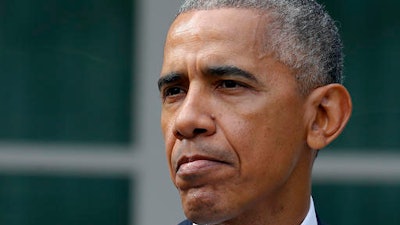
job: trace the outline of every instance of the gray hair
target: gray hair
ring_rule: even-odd
[[[179,14],[194,10],[208,10],[222,8],[235,8],[254,9],[268,14],[272,21],[268,26],[266,37],[268,45],[264,47],[276,56],[278,60],[297,71],[296,76],[300,86],[301,91],[305,94],[314,88],[332,83],[342,83],[343,56],[341,39],[334,21],[327,13],[322,5],[313,0],[185,0],[178,12]]]

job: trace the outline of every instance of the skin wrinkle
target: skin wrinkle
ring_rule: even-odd
[[[258,10],[260,13],[269,14],[272,19],[270,25],[275,28],[268,30],[272,33],[270,45],[270,52],[274,53],[277,58],[287,65],[297,71],[296,77],[299,81],[299,85],[300,89],[304,95],[308,94],[311,90],[329,83],[342,83],[342,70],[343,64],[342,45],[335,22],[324,10],[324,7],[311,0],[275,0],[253,1],[249,0],[237,1],[211,0],[186,0],[180,9],[178,15],[182,13],[194,10],[208,10],[226,8],[238,8]]]
[[[262,71],[264,71],[263,73],[274,74],[284,74],[286,69],[283,70],[284,66],[282,65],[281,65],[277,67],[275,66],[280,64],[278,62],[274,62],[267,60],[266,63],[261,64],[257,64],[255,65],[251,63],[245,65],[251,65],[251,70]],[[198,79],[205,79],[203,78],[204,74],[195,79],[197,80],[193,79],[193,74],[197,74],[203,70],[200,69],[204,67],[199,59],[203,57],[204,53],[199,53],[197,57],[193,57],[191,60],[192,56],[188,57],[188,61],[190,61],[194,60],[196,63],[195,70],[189,69],[189,79],[192,79],[190,88],[194,88],[196,86],[200,84]],[[260,116],[258,113],[258,110],[253,111],[255,112],[249,114],[248,118],[249,119],[243,120],[242,119],[240,124],[235,124],[235,127],[240,126],[248,127],[249,126],[253,126],[253,122],[250,121],[257,121]],[[263,82],[269,83],[273,83],[280,82],[280,79],[284,78],[280,75],[281,76],[265,76],[255,73],[264,80]],[[244,207],[240,209],[240,212],[247,211],[251,208],[252,208],[254,204],[260,204],[261,200],[257,199],[258,200],[248,202]],[[265,132],[259,132],[255,130],[253,131],[251,130],[247,133],[242,133],[247,129],[238,129],[238,130],[234,132],[236,137],[237,136],[241,136],[248,135],[248,133],[259,133],[261,134]],[[247,177],[245,180],[233,179],[233,182],[234,186],[241,187],[242,185],[246,183]],[[247,174],[245,167],[240,166],[237,175],[236,175],[231,178],[235,177],[239,177],[243,175],[243,174]],[[223,110],[227,112],[230,111],[237,111],[236,107],[233,106],[235,105],[229,104],[223,104],[227,107]],[[219,133],[228,135],[228,134],[232,133],[232,130],[222,127],[222,128],[218,130],[218,127],[216,131],[223,131]],[[225,141],[227,141],[227,146],[233,146],[237,145],[236,141],[233,139],[229,139],[229,138]],[[259,60],[258,57],[258,52],[254,51],[250,51],[249,54],[255,54],[255,59]],[[276,100],[270,99],[274,101],[270,104],[279,104],[279,102],[283,100],[282,99],[278,100],[279,99],[274,99]],[[227,147],[228,149],[231,148],[233,153],[234,152],[238,152],[241,150],[239,150],[235,147]],[[197,88],[188,92],[188,95],[190,95],[197,92]],[[202,204],[201,208],[203,208],[203,204],[209,206],[210,206],[211,202],[205,201],[206,202],[202,202]],[[282,92],[287,92],[287,89],[282,87],[282,89],[277,89],[277,91]],[[266,197],[271,195],[271,193],[270,192],[267,196],[265,193],[261,199],[265,199]],[[268,91],[264,92],[264,89],[261,93],[265,93],[267,95],[273,94]],[[252,43],[254,44],[254,35],[249,35],[250,39],[253,39]],[[206,101],[211,105],[210,106],[206,108],[213,108],[212,105],[216,103],[214,103]],[[271,70],[265,71],[262,69],[265,66]],[[282,137],[282,141],[279,141],[279,143],[284,143],[285,138]],[[242,157],[237,157],[240,159],[237,161],[243,163],[244,161],[240,158]],[[250,190],[257,186],[254,183],[254,187],[252,184],[252,187],[248,188]],[[193,195],[193,193],[192,193],[187,196],[196,196],[198,197],[200,195]],[[211,35],[211,42],[215,39],[213,35]],[[225,218],[221,218],[218,220],[224,220],[229,218],[227,217],[223,217]],[[209,41],[206,43],[212,46],[214,45]],[[216,213],[217,208],[213,208],[212,211]],[[207,52],[207,49],[202,48],[202,52],[203,51]],[[278,107],[276,113],[281,113],[281,110],[280,112]],[[267,117],[278,117],[275,115],[271,115]],[[294,80],[293,81],[293,86],[297,86]],[[252,193],[247,193],[250,195],[255,193],[255,191],[250,192]],[[187,209],[189,212],[192,208],[188,205],[189,208]],[[216,121],[222,123],[220,119],[216,119]],[[278,167],[278,171],[283,169]],[[289,168],[289,171],[293,170],[293,168]],[[266,78],[270,79],[270,81],[265,80]],[[267,127],[266,125],[266,129],[273,130]],[[234,193],[230,194],[232,195],[232,196],[237,194]],[[203,95],[203,99],[208,97],[204,96]],[[216,41],[218,42],[216,43],[224,43],[222,42]],[[282,131],[277,131],[275,132],[279,133]],[[264,157],[268,158],[268,154]],[[277,190],[280,188],[275,188],[273,189]],[[237,209],[233,210],[231,211],[233,212],[237,210]],[[287,76],[292,78],[292,75]],[[244,109],[239,110],[244,111],[242,110],[248,111]],[[208,32],[210,32],[209,28],[208,30],[207,28]],[[226,44],[222,44],[223,47]],[[239,62],[243,63],[245,62],[241,61]],[[228,115],[224,115],[225,118]],[[208,153],[206,152],[202,152],[206,154]],[[231,190],[229,189],[225,189],[225,191],[227,190]],[[199,194],[199,191],[195,193]],[[216,203],[212,203],[213,206]],[[198,209],[194,211],[201,210],[199,209]],[[215,50],[213,47],[211,49]],[[281,128],[279,129],[285,129],[283,128],[285,127]],[[260,169],[259,171],[264,171]],[[185,46],[187,45],[183,45],[181,46]],[[263,163],[267,163],[269,162],[265,162]],[[264,173],[266,172],[262,172],[260,173]],[[285,175],[285,177],[287,176],[289,175]],[[281,179],[285,179],[284,177]],[[225,210],[229,210],[229,208]],[[277,146],[280,148],[282,147]],[[179,37],[178,40],[180,40]],[[193,47],[193,45],[190,46]],[[209,215],[208,212],[207,215]],[[244,41],[243,39],[242,42]],[[236,46],[236,41],[235,44]],[[276,86],[277,87],[280,85]],[[277,144],[280,145],[282,144]],[[281,185],[277,186],[278,187]],[[213,189],[215,188],[210,188]],[[275,211],[277,210],[272,210]]]
[[[179,191],[185,215],[191,220],[200,224],[237,225],[249,224],[256,225],[300,224],[307,213],[310,199],[312,165],[315,158],[316,151],[332,141],[341,131],[349,116],[339,116],[351,108],[345,100],[349,98],[348,94],[341,85],[329,85],[314,90],[308,95],[302,95],[299,89],[299,81],[295,76],[298,72],[270,54],[263,52],[267,43],[259,36],[270,33],[268,29],[278,24],[270,21],[271,15],[262,16],[254,13],[254,9],[221,8],[209,10],[193,10],[180,14],[172,24],[167,36],[164,52],[164,60],[159,81],[163,98],[161,117],[161,122],[171,179]],[[168,76],[176,72],[180,78],[168,84]]]

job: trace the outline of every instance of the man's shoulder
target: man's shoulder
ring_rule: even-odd
[[[191,223],[189,220],[185,220],[180,223],[177,225],[192,225],[192,221]]]

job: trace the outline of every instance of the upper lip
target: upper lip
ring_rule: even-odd
[[[220,162],[223,162],[219,160],[208,156],[199,155],[195,155],[191,156],[183,155],[185,156],[180,157],[176,165],[176,171],[178,171],[181,165],[187,163],[199,160],[206,160]]]

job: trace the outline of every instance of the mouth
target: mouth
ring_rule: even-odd
[[[185,191],[194,188],[198,188],[206,186],[211,184],[215,185],[220,182],[224,182],[224,180],[228,179],[236,174],[236,170],[234,164],[228,162],[231,161],[222,160],[219,158],[212,157],[208,155],[207,156],[203,155],[184,155],[179,158],[176,164],[175,173],[173,176],[174,184],[178,187],[180,191]]]
[[[195,172],[213,166],[220,164],[227,164],[227,163],[214,158],[204,156],[196,155],[194,156],[184,156],[179,159],[176,168],[176,173],[181,172]]]

